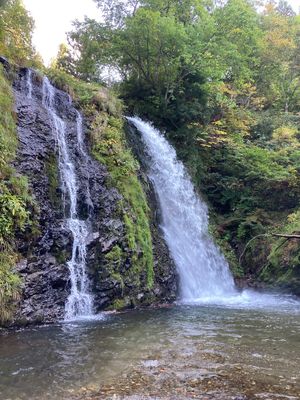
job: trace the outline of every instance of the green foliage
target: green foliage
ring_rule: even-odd
[[[21,0],[6,0],[0,9],[0,54],[6,57],[10,60],[20,65],[41,65],[40,61],[35,53],[32,43],[32,34],[34,26],[33,20],[26,10]]]
[[[0,68],[0,135],[0,146],[1,150],[0,163],[0,175],[1,179],[0,186],[0,246],[5,244],[5,242],[10,240],[16,230],[23,230],[28,222],[28,212],[26,209],[26,204],[29,200],[27,180],[23,177],[17,175],[12,167],[9,166],[9,162],[14,159],[17,139],[16,134],[16,128],[13,110],[13,99],[10,87],[5,77],[4,73]]]
[[[278,285],[284,289],[291,290],[296,294],[300,295],[300,255],[299,240],[295,239],[288,240],[283,238],[276,239],[278,240],[273,240],[269,257],[268,258],[268,262],[259,274],[259,278],[263,281],[269,284]],[[286,223],[281,229],[281,233],[292,234],[300,234],[300,210],[288,215]]]
[[[14,103],[11,88],[6,78],[1,65],[0,68],[0,323],[4,323],[10,319],[12,315],[14,301],[17,299],[19,292],[20,280],[17,275],[13,272],[13,267],[17,260],[17,255],[15,249],[16,236],[30,227],[31,223],[29,209],[33,204],[28,189],[28,183],[26,178],[18,175],[10,163],[15,156],[17,142],[15,118],[13,110]]]
[[[295,111],[299,106],[299,81],[300,77],[299,58],[299,49],[300,19],[293,14],[283,13],[270,2],[266,7],[262,25],[264,34],[263,41],[263,46],[261,54],[260,81],[261,90],[269,103],[278,108],[287,112],[292,110]]]
[[[114,51],[111,50],[112,39],[112,33],[110,29],[97,21],[87,18],[82,22],[76,21],[74,22],[75,30],[69,34],[68,41],[72,46],[64,50],[64,56],[59,52],[57,61],[58,65],[66,71],[72,72],[73,66],[75,69],[75,76],[76,76],[87,81],[94,81],[99,82],[100,80],[101,73],[106,64],[114,65]],[[111,51],[108,52],[108,47]],[[78,58],[78,53],[81,56]]]
[[[126,228],[127,242],[129,249],[132,254],[132,260],[133,266],[130,270],[131,281],[141,285],[140,278],[142,273],[146,272],[146,285],[149,289],[153,286],[154,278],[153,264],[152,241],[151,233],[149,223],[149,212],[145,195],[137,176],[139,166],[126,145],[123,128],[123,123],[120,118],[110,117],[104,113],[98,113],[95,117],[92,128],[93,154],[97,160],[106,165],[110,174],[111,186],[116,187],[124,198],[120,202],[120,207]],[[123,255],[113,253],[110,257],[121,256]]]
[[[52,68],[59,70],[71,75],[77,75],[76,69],[69,49],[64,43],[60,44],[58,53],[56,58],[53,62]]]
[[[18,229],[24,230],[25,227],[28,222],[29,212],[25,209],[26,205],[21,198],[9,192],[5,193],[6,188],[2,186],[0,190],[1,191],[0,198],[0,210],[1,214],[0,219],[0,245],[5,243]]]
[[[112,91],[95,83],[84,82],[70,75],[65,71],[60,69],[55,65],[45,71],[54,85],[58,88],[70,94],[80,107],[85,109],[85,111],[93,114],[94,111],[103,111],[115,116],[120,115],[122,108],[122,104]]]
[[[59,187],[59,174],[56,157],[54,153],[52,153],[48,158],[45,163],[46,175],[48,176],[49,188],[49,194],[50,200],[55,207],[59,207],[61,200],[60,196],[57,192],[57,188]]]
[[[0,118],[0,168],[2,169],[6,166],[7,162],[11,160],[14,156],[17,144],[16,133],[15,121],[13,113],[13,99],[10,86],[8,82],[5,78],[3,70],[2,65],[0,65],[0,107],[1,111]]]
[[[21,282],[18,276],[11,271],[16,261],[16,257],[13,253],[6,251],[2,251],[0,254],[0,324],[6,323],[11,319],[14,308],[14,303],[19,297],[19,291]]]
[[[226,66],[226,80],[233,82],[238,87],[245,82],[251,82],[255,75],[258,60],[260,45],[260,41],[262,34],[259,24],[259,17],[254,7],[249,1],[243,0],[229,0],[224,7],[217,8],[215,12],[215,17],[218,28],[216,34],[218,38],[217,40],[219,44],[220,50],[218,55],[222,58],[223,62]]]

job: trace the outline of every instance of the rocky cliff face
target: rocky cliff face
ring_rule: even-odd
[[[14,82],[15,105],[18,122],[19,147],[14,165],[18,172],[28,177],[30,188],[37,207],[33,211],[35,222],[35,238],[28,240],[25,234],[20,234],[18,249],[22,259],[15,268],[23,280],[22,294],[15,318],[16,321],[43,322],[52,322],[63,318],[66,300],[70,291],[69,271],[66,264],[71,257],[72,237],[64,223],[64,209],[62,199],[63,193],[61,189],[58,165],[58,152],[53,131],[53,123],[46,108],[42,104],[42,78],[38,73],[32,72],[30,86],[28,69],[20,69]],[[90,205],[90,198],[93,202],[92,231],[88,247],[87,262],[89,278],[96,312],[114,306],[116,299],[124,299],[121,306],[126,306],[174,300],[177,288],[177,280],[174,266],[169,256],[168,251],[160,235],[158,225],[154,217],[151,222],[154,247],[154,285],[150,288],[145,286],[142,270],[140,280],[133,284],[128,278],[128,270],[134,269],[132,252],[128,248],[128,237],[125,224],[118,211],[118,204],[122,197],[118,191],[107,184],[108,174],[104,166],[94,160],[90,156],[83,158],[79,150],[77,141],[76,112],[68,94],[57,89],[55,96],[55,106],[66,125],[68,140],[79,181],[79,215],[84,218]],[[113,248],[120,248],[126,255],[118,267],[118,277],[106,257]],[[149,188],[148,199],[156,199]],[[90,128],[84,124],[84,132]],[[118,279],[122,274],[126,279]],[[87,149],[89,144],[85,138]]]

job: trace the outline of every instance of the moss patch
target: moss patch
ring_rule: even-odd
[[[15,245],[17,235],[26,230],[32,225],[29,210],[33,208],[33,203],[28,190],[28,183],[26,178],[16,173],[15,169],[11,167],[10,163],[15,158],[17,143],[17,132],[15,119],[15,115],[13,111],[14,102],[11,87],[0,64],[0,324],[9,321],[12,317],[14,301],[19,297],[20,279],[13,271],[13,267],[16,262],[18,257],[16,252]]]
[[[152,240],[149,221],[149,212],[146,197],[137,176],[139,166],[132,154],[126,145],[122,119],[110,116],[104,113],[100,113],[96,115],[92,125],[92,133],[93,153],[95,158],[100,162],[106,165],[110,174],[110,183],[112,187],[116,187],[123,196],[119,209],[126,228],[126,235],[128,248],[132,255],[131,261],[133,265],[130,271],[131,278],[139,287],[140,285],[152,288],[154,280],[152,245]],[[140,282],[144,271],[146,275],[146,282]]]
[[[57,208],[60,205],[61,201],[60,195],[58,194],[57,190],[59,186],[59,174],[56,157],[54,153],[52,153],[48,158],[46,161],[45,165],[46,173],[48,177],[49,187],[48,186],[50,200],[53,206]]]
[[[85,82],[77,79],[63,71],[54,68],[50,68],[45,71],[47,75],[58,89],[62,90],[70,94],[74,101],[82,108],[84,108],[86,113],[92,113],[95,111],[107,113],[114,116],[120,115],[122,108],[121,101],[114,95],[112,91],[98,84]]]
[[[110,307],[108,307],[108,310],[120,310],[128,308],[128,307],[130,304],[131,303],[127,301],[130,299],[126,299],[122,298],[123,299],[118,299],[114,300],[114,301]]]

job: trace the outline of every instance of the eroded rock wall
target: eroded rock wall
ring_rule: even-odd
[[[52,322],[63,319],[66,300],[70,291],[69,273],[67,263],[71,259],[72,237],[64,224],[66,210],[63,200],[64,193],[61,189],[58,162],[58,151],[53,130],[53,123],[46,108],[42,104],[43,93],[42,89],[43,79],[40,74],[33,71],[31,77],[32,91],[30,97],[28,86],[28,69],[20,69],[14,82],[15,106],[18,124],[19,148],[13,165],[19,173],[28,177],[30,189],[37,208],[32,210],[35,226],[35,236],[29,240],[24,233],[19,236],[18,247],[21,258],[15,269],[22,278],[22,292],[15,317],[15,322]],[[118,267],[120,276],[132,276],[126,272],[134,269],[133,256],[128,246],[128,237],[125,224],[118,210],[121,194],[108,184],[109,177],[106,168],[90,156],[84,157],[79,151],[77,139],[76,111],[68,94],[57,89],[55,97],[55,106],[60,116],[66,124],[68,141],[71,147],[71,152],[79,180],[79,215],[85,218],[89,207],[92,211],[90,241],[88,247],[87,263],[90,282],[94,298],[95,312],[116,306],[115,299],[126,299],[121,305],[125,307],[175,300],[177,288],[177,279],[174,265],[170,259],[167,248],[160,234],[154,206],[152,188],[148,186],[147,196],[151,204],[151,228],[153,239],[154,270],[155,275],[153,288],[145,288],[143,277],[133,284],[128,278],[120,280],[112,270],[104,257],[113,248],[120,248],[126,256]],[[90,146],[86,137],[85,144],[88,150]],[[85,133],[91,128],[84,124]]]

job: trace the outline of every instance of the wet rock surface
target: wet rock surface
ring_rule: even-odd
[[[71,259],[72,243],[72,235],[66,228],[64,222],[69,209],[68,200],[60,183],[58,164],[58,150],[53,129],[53,121],[46,108],[42,106],[43,92],[42,77],[33,70],[31,77],[32,90],[30,96],[28,86],[28,69],[20,69],[14,82],[15,106],[18,122],[19,148],[13,165],[20,174],[27,176],[31,192],[37,206],[33,212],[36,226],[34,238],[28,239],[25,234],[20,234],[18,250],[22,257],[16,269],[22,280],[22,295],[15,318],[15,323],[53,322],[63,318],[66,300],[70,291],[69,275],[67,261]],[[95,313],[111,305],[115,299],[124,296],[124,290],[109,270],[103,267],[104,255],[116,245],[127,251],[126,234],[124,224],[117,215],[116,209],[121,196],[114,188],[107,187],[108,174],[106,168],[91,158],[83,155],[78,144],[76,119],[78,113],[72,104],[69,95],[57,89],[55,96],[55,108],[66,125],[67,138],[71,156],[76,168],[76,173],[79,178],[78,187],[78,209],[79,217],[85,219],[90,214],[91,233],[89,239],[87,259],[88,272],[94,297]],[[175,269],[167,254],[166,247],[159,235],[157,229],[153,229],[155,248],[155,261],[157,270],[155,287],[151,294],[154,301],[170,301],[175,298],[176,288]],[[128,250],[128,256],[122,268],[126,269],[131,268],[131,255]],[[125,294],[128,298],[127,305],[131,304],[130,295],[132,290],[129,283]],[[143,290],[141,290],[139,303],[143,303]],[[85,138],[85,145],[89,150],[89,145]],[[88,127],[84,124],[83,129],[87,131]],[[135,297],[138,289],[134,287]]]

